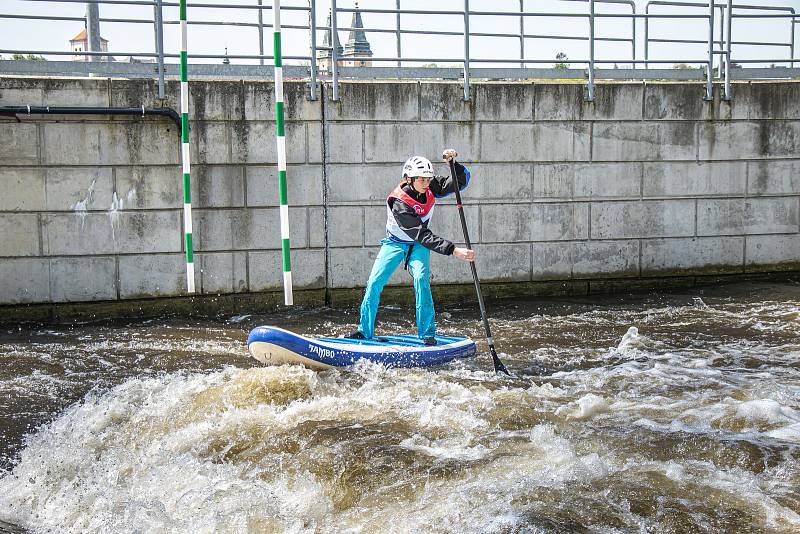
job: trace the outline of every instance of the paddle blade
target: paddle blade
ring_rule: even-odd
[[[510,372],[506,368],[502,362],[499,358],[493,346],[490,346],[490,351],[493,359],[494,369],[496,374],[503,373],[507,375],[507,376],[511,376]]]

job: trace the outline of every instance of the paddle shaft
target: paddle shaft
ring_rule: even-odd
[[[486,334],[488,344],[493,361],[494,369],[496,373],[502,372],[510,376],[510,374],[498,356],[496,352],[485,308],[476,267],[475,261],[470,261],[470,265],[481,315]],[[463,208],[454,161],[452,159],[449,161],[450,173],[455,193],[458,211],[467,249],[472,249]]]

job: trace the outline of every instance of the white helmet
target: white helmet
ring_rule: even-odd
[[[424,177],[433,178],[434,176],[432,164],[427,158],[419,156],[413,156],[406,161],[403,166],[403,176],[412,178],[417,177]]]

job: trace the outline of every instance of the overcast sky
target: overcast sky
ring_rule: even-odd
[[[83,29],[82,21],[0,20],[0,48],[30,51],[69,50],[69,40]],[[650,43],[650,59],[703,61],[707,53],[708,24],[706,19],[650,20],[650,37],[654,39],[682,39],[703,41],[698,44]],[[189,54],[218,54],[258,54],[258,30],[252,27],[212,26],[191,25],[189,31]],[[110,50],[121,60],[131,54],[154,52],[153,24],[102,22],[101,35],[109,41]],[[403,57],[434,58],[439,65],[453,64],[463,56],[464,38],[460,36],[410,35],[402,36]],[[733,41],[790,43],[792,24],[790,19],[751,19],[733,19]],[[575,62],[589,57],[587,41],[555,39],[525,39],[525,58],[547,60],[547,64],[530,66],[549,66],[559,52],[565,53],[577,68],[583,66]],[[84,17],[85,3],[1,0],[0,13],[76,17]],[[588,20],[563,17],[525,17],[524,30],[527,34],[562,36],[589,36]],[[474,61],[481,58],[519,59],[520,55],[520,38],[474,37],[470,41],[470,54]],[[402,29],[463,32],[463,15],[402,15]],[[257,9],[192,8],[190,3],[189,21],[227,21],[258,23]],[[520,16],[471,16],[470,32],[520,33]],[[524,0],[526,12],[569,13],[588,13],[588,3],[577,0]],[[790,59],[789,46],[733,45],[733,59]],[[153,6],[121,5],[100,5],[101,18],[153,19]],[[616,60],[622,68],[631,59],[632,43],[599,41],[596,46],[596,59]],[[284,56],[309,56],[309,30],[287,29],[283,32]],[[631,39],[632,23],[628,20],[607,18],[596,21],[596,36]],[[409,9],[463,10],[464,0],[402,0],[402,8]],[[375,57],[396,57],[395,34],[367,33]],[[520,0],[470,0],[470,9],[478,11],[520,11]],[[366,28],[394,29],[396,15],[363,13]],[[709,8],[652,5],[649,13],[706,15]],[[165,29],[165,52],[178,53],[180,40],[180,25],[172,24]],[[800,0],[739,0],[748,5],[792,7],[800,13]],[[283,10],[283,25],[308,25],[309,12]],[[596,13],[631,13],[631,6],[623,2],[613,4],[597,2]],[[637,22],[636,59],[644,59],[644,19]],[[361,0],[360,7],[395,9],[395,0]],[[330,1],[320,0],[317,4],[317,24],[325,25]],[[256,5],[258,0],[202,0],[223,5]],[[178,21],[178,7],[164,7],[164,20]],[[271,28],[265,28],[265,55],[272,52]],[[350,26],[351,13],[340,13],[339,27]],[[283,6],[309,6],[306,0],[284,0]],[[635,0],[637,13],[644,13],[649,0]],[[353,8],[354,0],[337,1],[338,8]],[[264,24],[272,22],[272,10],[264,10]],[[342,30],[339,35],[342,45],[347,41],[348,31]],[[718,40],[721,21],[717,20],[713,37]],[[231,63],[255,63],[259,61],[233,59]],[[199,59],[192,62],[215,63],[221,60]],[[743,10],[736,13],[767,13],[763,11]],[[321,44],[324,31],[317,32],[317,42]],[[799,35],[800,24],[793,24]],[[520,66],[511,61],[507,66]],[[800,35],[795,40],[800,47]]]

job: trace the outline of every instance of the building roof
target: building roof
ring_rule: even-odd
[[[331,47],[332,37],[331,39],[332,31],[332,16],[329,11],[327,22],[328,30],[325,32],[323,40],[323,47]],[[339,40],[338,31],[334,38],[337,57],[341,57],[343,52],[343,48]],[[321,50],[318,57],[321,58],[327,58],[332,56],[331,50]]]
[[[83,29],[81,32],[71,39],[70,38],[70,42],[78,42],[83,41],[83,42],[87,41],[88,37],[88,35],[86,29]],[[101,37],[101,41],[107,42],[109,41]]]
[[[353,13],[351,24],[351,29],[347,43],[345,45],[344,56],[370,57],[373,55],[368,42],[363,28],[363,24],[360,12],[358,9],[358,1],[355,5],[356,10]]]

